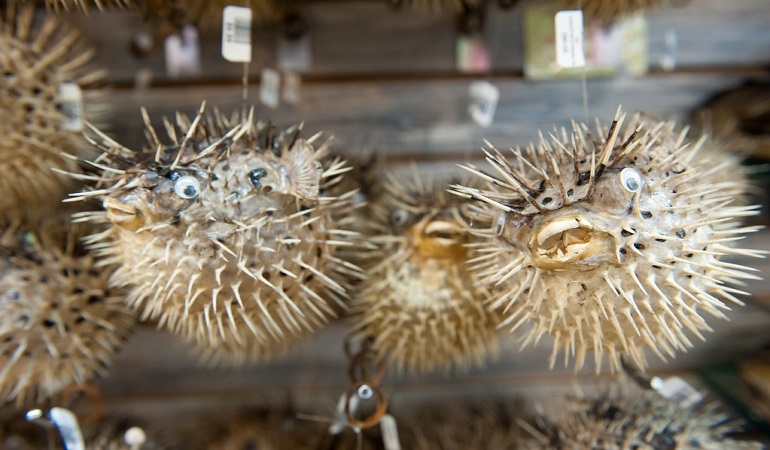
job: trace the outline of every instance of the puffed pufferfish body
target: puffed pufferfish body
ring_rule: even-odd
[[[486,246],[471,262],[481,278],[490,285],[507,284],[506,292],[490,304],[504,313],[503,325],[514,330],[527,323],[525,344],[538,340],[546,332],[554,338],[551,366],[562,348],[566,363],[574,355],[576,371],[583,367],[588,352],[594,352],[599,372],[604,354],[608,356],[611,370],[618,369],[621,355],[627,353],[640,368],[647,367],[645,348],[664,358],[692,346],[687,331],[704,340],[702,332],[710,329],[702,315],[725,318],[726,302],[743,305],[734,294],[746,294],[726,284],[755,277],[751,268],[723,261],[725,255],[761,256],[761,252],[736,248],[730,243],[759,228],[739,226],[743,217],[757,214],[757,206],[736,205],[745,183],[728,180],[714,183],[713,174],[735,170],[734,159],[698,152],[704,141],[685,142],[685,132],[675,134],[673,125],[636,114],[624,128],[620,109],[608,131],[599,130],[599,137],[575,123],[571,135],[564,130],[537,145],[513,151],[508,158],[493,148],[485,154],[496,173],[492,176],[473,167],[466,167],[487,183],[482,189],[455,186],[456,193],[477,200],[478,213],[494,223],[493,227],[477,232],[486,238]]]
[[[129,336],[135,322],[134,315],[124,303],[121,293],[108,285],[109,272],[97,267],[94,258],[76,244],[77,234],[69,233],[65,242],[52,234],[42,232],[34,234],[28,232],[24,240],[13,247],[0,247],[0,378],[0,402],[14,401],[18,405],[31,405],[49,399],[71,385],[87,383],[97,376],[105,374],[114,355]]]
[[[714,403],[688,408],[653,391],[629,393],[608,392],[598,396],[579,396],[560,403],[560,410],[541,419],[539,425],[526,427],[533,436],[528,439],[522,439],[517,448],[525,450],[579,450],[588,448],[598,450],[630,449],[649,450],[677,449],[740,450],[759,450],[765,447],[758,442],[737,440],[728,436],[742,429],[740,422],[733,420]]]
[[[78,171],[77,162],[63,156],[61,152],[82,155],[89,146],[76,127],[79,112],[76,99],[65,101],[66,93],[91,86],[103,76],[103,72],[91,70],[86,66],[93,53],[87,48],[77,34],[62,27],[53,19],[46,19],[40,27],[33,27],[34,7],[21,8],[18,12],[9,5],[0,24],[0,134],[3,138],[0,142],[0,192],[0,226],[11,224],[27,229],[38,226],[49,213],[48,204],[60,201],[77,188],[75,180],[64,175],[52,172],[52,168],[70,172]],[[83,96],[88,101],[92,97],[87,91]]]
[[[487,310],[483,304],[492,296],[487,287],[478,284],[467,268],[468,248],[471,238],[461,211],[461,199],[448,195],[443,184],[426,182],[415,172],[412,180],[398,178],[391,173],[384,183],[381,195],[370,203],[371,229],[366,239],[377,247],[368,257],[370,264],[365,266],[366,277],[354,302],[352,313],[355,337],[373,339],[372,348],[395,364],[397,371],[428,372],[439,368],[450,369],[453,365],[466,370],[473,365],[481,366],[497,352],[497,327],[500,321],[499,313]]]
[[[73,195],[77,198],[99,198],[105,210],[81,215],[82,220],[106,221],[110,228],[89,238],[92,246],[99,249],[105,264],[117,264],[111,283],[129,289],[127,302],[141,312],[142,319],[158,319],[160,325],[199,345],[209,362],[241,363],[267,357],[318,329],[336,314],[335,305],[344,307],[347,294],[343,275],[359,269],[335,256],[335,248],[349,244],[349,231],[336,228],[336,218],[349,206],[353,191],[331,195],[335,185],[347,169],[343,160],[326,158],[328,142],[317,149],[312,146],[317,136],[308,140],[300,139],[298,127],[278,134],[273,126],[254,122],[253,112],[246,117],[203,114],[203,107],[193,122],[179,114],[175,125],[166,120],[166,129],[173,144],[162,144],[145,113],[149,146],[141,151],[130,151],[97,132],[103,154],[92,163],[103,170],[94,188]]]
[[[621,19],[628,16],[638,13],[659,8],[663,2],[660,0],[560,0],[558,7],[560,10],[565,9],[580,9],[583,13],[586,23],[597,22],[601,25],[607,27],[611,26]]]

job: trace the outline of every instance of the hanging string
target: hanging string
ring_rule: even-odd
[[[584,122],[589,123],[588,104],[587,74],[587,64],[585,60],[581,70],[581,90],[583,106]],[[585,21],[583,18],[583,45],[585,48]],[[583,12],[582,4],[582,0],[578,0],[578,9]],[[583,51],[585,49],[580,49]]]
[[[244,67],[242,81],[242,117],[247,117],[248,105],[248,84],[249,66],[249,62],[244,62]]]

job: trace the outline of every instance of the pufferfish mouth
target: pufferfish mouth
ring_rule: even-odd
[[[142,223],[141,222],[139,211],[136,207],[119,201],[110,197],[108,197],[103,200],[103,206],[111,223],[118,225],[124,228],[135,230],[141,227]]]
[[[138,212],[135,207],[125,203],[123,203],[113,198],[108,197],[103,200],[103,206],[110,216],[111,220],[114,222],[121,222],[134,220]]]
[[[427,258],[440,259],[447,259],[464,258],[466,251],[464,246],[465,242],[463,230],[456,224],[449,221],[441,220],[426,220],[418,223],[413,226],[411,231],[412,237],[412,241],[419,255]]]
[[[561,269],[574,268],[574,264],[589,266],[591,261],[603,260],[612,257],[612,239],[610,235],[595,228],[589,220],[579,215],[570,215],[548,220],[536,229],[528,245],[538,267],[546,269]]]

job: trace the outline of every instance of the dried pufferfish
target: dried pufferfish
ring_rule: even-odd
[[[746,157],[760,158],[765,160],[770,159],[770,82],[752,81],[742,86],[723,92],[705,105],[694,115],[693,119],[700,124],[701,128],[725,142],[725,146],[739,155]]]
[[[560,0],[559,9],[582,9],[586,23],[597,22],[604,26],[609,26],[615,23],[619,20],[627,16],[657,8],[661,6],[662,0]]]
[[[523,439],[519,448],[523,450],[548,449],[557,450],[584,449],[588,448],[597,450],[626,449],[652,450],[667,449],[709,449],[758,450],[764,448],[760,443],[753,441],[740,441],[727,436],[740,430],[740,423],[730,419],[728,415],[720,411],[717,403],[695,408],[683,408],[677,402],[667,399],[652,391],[640,393],[608,393],[595,397],[572,397],[552,417],[542,418],[536,426],[526,426],[533,438]]]
[[[278,18],[279,8],[274,0],[46,0],[47,7],[55,12],[79,10],[87,13],[94,7],[101,11],[107,8],[135,8],[141,10],[146,17],[157,19],[165,19],[175,24],[192,23],[210,28],[221,28],[222,12],[227,5],[247,7],[252,8],[252,17],[254,21],[269,20],[274,20]]]
[[[29,233],[15,248],[0,247],[3,258],[0,263],[0,399],[23,405],[40,402],[55,395],[70,385],[86,383],[98,375],[104,375],[113,356],[128,337],[134,325],[134,318],[129,308],[124,305],[122,296],[108,285],[108,273],[96,267],[93,257],[83,252],[81,247],[76,244],[77,236],[72,232],[65,243],[45,232],[38,234]]]
[[[102,170],[93,188],[72,196],[79,199],[98,198],[105,210],[81,214],[79,219],[110,224],[106,231],[89,237],[89,242],[104,259],[103,263],[118,265],[110,283],[129,289],[127,303],[141,312],[142,319],[159,319],[159,324],[206,349],[205,356],[213,362],[241,363],[267,357],[316,330],[336,314],[335,305],[345,307],[345,275],[360,269],[336,257],[335,249],[349,244],[350,232],[337,228],[336,217],[349,207],[355,192],[332,193],[347,168],[343,160],[327,158],[328,142],[316,149],[312,146],[319,136],[306,140],[299,138],[299,127],[278,134],[273,126],[254,122],[253,111],[247,116],[204,115],[202,111],[192,120],[177,114],[176,124],[164,122],[172,144],[163,144],[145,113],[149,146],[139,151],[128,150],[95,130],[102,154],[92,164]]]
[[[12,225],[35,226],[48,214],[48,203],[58,202],[78,186],[72,178],[52,172],[51,167],[73,172],[78,170],[77,162],[62,156],[61,152],[81,155],[89,147],[80,132],[70,130],[71,121],[65,113],[66,105],[62,100],[62,91],[73,83],[82,88],[91,86],[103,76],[102,72],[89,70],[86,66],[93,53],[84,46],[76,33],[59,27],[55,20],[46,20],[39,29],[33,28],[33,8],[24,8],[18,11],[9,6],[0,26],[0,124],[0,171],[3,175],[0,179],[0,226]],[[86,92],[84,96],[87,104],[91,96]]]
[[[484,304],[492,296],[487,288],[478,284],[466,265],[471,237],[461,211],[461,199],[447,194],[445,185],[438,183],[426,183],[415,170],[411,180],[403,180],[390,173],[384,183],[382,196],[372,200],[370,215],[372,223],[366,241],[378,247],[367,256],[370,262],[366,269],[366,278],[354,300],[352,315],[355,338],[373,338],[372,347],[393,363],[398,371],[427,372],[440,367],[446,369],[456,366],[464,370],[473,365],[480,366],[497,353],[497,327],[500,322],[499,313],[487,310]]]
[[[734,205],[744,184],[732,181],[712,182],[713,174],[735,170],[734,160],[698,152],[704,141],[685,142],[685,133],[672,133],[673,125],[635,115],[626,127],[620,109],[608,131],[600,129],[598,138],[586,126],[574,124],[571,135],[565,130],[524,149],[513,150],[508,158],[494,148],[485,152],[496,173],[491,176],[471,166],[466,168],[488,183],[484,189],[456,186],[456,193],[478,200],[478,213],[495,223],[490,229],[477,231],[486,239],[486,245],[471,263],[488,285],[508,283],[509,289],[491,304],[504,312],[504,325],[514,330],[529,323],[525,344],[535,341],[548,332],[554,339],[552,366],[561,348],[565,350],[565,365],[574,355],[576,370],[583,367],[587,352],[594,352],[599,372],[604,354],[609,355],[610,369],[617,370],[621,354],[626,352],[641,369],[647,366],[645,348],[654,351],[661,358],[692,346],[686,330],[703,339],[702,331],[710,330],[702,314],[725,318],[726,302],[742,305],[735,295],[744,293],[725,284],[754,278],[753,269],[721,260],[730,255],[761,256],[761,251],[735,248],[730,244],[759,227],[739,227],[740,218],[757,214],[756,206]]]

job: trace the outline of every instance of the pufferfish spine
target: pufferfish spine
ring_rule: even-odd
[[[74,179],[55,172],[51,168],[69,172],[78,172],[77,162],[62,156],[62,152],[80,155],[89,147],[80,132],[73,130],[73,117],[68,117],[65,110],[70,103],[65,102],[61,92],[67,87],[77,89],[72,84],[84,89],[93,85],[103,76],[103,72],[89,69],[87,64],[93,54],[75,32],[60,27],[54,19],[46,19],[40,27],[33,27],[34,8],[28,7],[17,10],[10,4],[0,24],[0,132],[3,138],[0,142],[0,192],[0,226],[15,225],[25,228],[37,226],[49,213],[48,205],[59,201],[78,187]],[[93,92],[84,92],[85,105],[92,106]]]
[[[0,247],[3,258],[0,262],[0,399],[4,402],[13,401],[18,405],[30,405],[50,398],[71,385],[87,383],[97,376],[105,374],[114,355],[129,336],[135,323],[134,314],[124,305],[121,293],[107,285],[109,273],[97,267],[92,256],[83,252],[76,242],[77,236],[71,232],[64,243],[46,233],[28,234],[23,242],[12,248]]]
[[[500,313],[487,310],[485,304],[492,296],[486,286],[480,286],[466,265],[471,237],[461,210],[462,199],[448,195],[444,184],[423,181],[416,170],[411,180],[389,175],[383,185],[382,194],[371,201],[370,215],[372,223],[366,241],[377,246],[367,257],[366,277],[354,301],[352,316],[355,338],[372,338],[372,348],[388,359],[397,370],[424,373],[440,368],[449,369],[455,366],[465,371],[472,366],[480,366],[497,353],[497,327],[500,322]]]
[[[128,289],[127,303],[141,312],[142,319],[158,319],[160,325],[199,345],[211,362],[243,363],[270,356],[315,331],[336,315],[335,305],[343,309],[348,295],[344,277],[360,269],[336,257],[335,249],[350,244],[351,231],[337,228],[336,220],[349,207],[355,191],[329,195],[347,169],[343,160],[327,158],[328,141],[317,149],[313,147],[318,135],[308,140],[300,139],[298,127],[279,134],[273,126],[254,122],[253,111],[247,116],[204,115],[203,108],[192,121],[180,114],[175,123],[164,122],[171,144],[162,143],[145,112],[149,146],[139,151],[128,150],[94,129],[102,155],[90,163],[102,171],[93,188],[73,195],[79,199],[95,198],[101,200],[104,210],[79,215],[80,219],[108,223],[108,230],[91,236],[88,241],[103,259],[102,263],[118,266],[110,283]]]
[[[722,411],[717,402],[693,408],[684,408],[677,402],[664,398],[654,391],[630,393],[608,392],[602,395],[590,397],[582,396],[570,398],[560,404],[560,410],[539,420],[537,425],[525,427],[533,437],[522,439],[518,448],[525,450],[545,449],[550,450],[577,450],[589,448],[596,450],[629,449],[708,449],[759,450],[765,448],[760,442],[730,438],[731,434],[741,430],[741,424]]]
[[[62,11],[67,12],[79,10],[85,13],[87,13],[94,7],[100,11],[102,11],[108,8],[124,8],[129,7],[135,4],[135,0],[46,0],[46,5],[48,9],[58,13]]]
[[[586,126],[574,124],[571,135],[565,130],[524,149],[513,150],[508,158],[494,148],[484,152],[495,173],[491,175],[471,166],[466,168],[487,184],[483,189],[455,186],[456,193],[477,200],[477,209],[495,226],[478,232],[487,242],[472,263],[487,285],[506,285],[506,292],[491,304],[504,313],[503,324],[513,331],[528,323],[524,344],[535,342],[546,333],[553,337],[552,367],[560,349],[564,349],[565,365],[574,355],[576,371],[583,367],[587,353],[594,352],[599,372],[604,354],[608,356],[611,370],[618,369],[621,355],[626,352],[641,369],[648,365],[644,349],[650,349],[662,359],[693,346],[687,331],[704,340],[703,331],[710,331],[703,314],[726,319],[727,302],[742,305],[736,294],[746,294],[727,285],[746,279],[755,279],[754,269],[722,260],[731,255],[758,257],[762,252],[734,247],[733,243],[759,227],[740,227],[741,218],[757,214],[758,207],[736,204],[744,184],[728,180],[714,184],[711,175],[735,169],[733,160],[698,152],[704,141],[686,142],[684,133],[672,133],[673,123],[651,121],[638,114],[624,128],[625,115],[618,112],[608,131],[600,129],[598,138]]]

